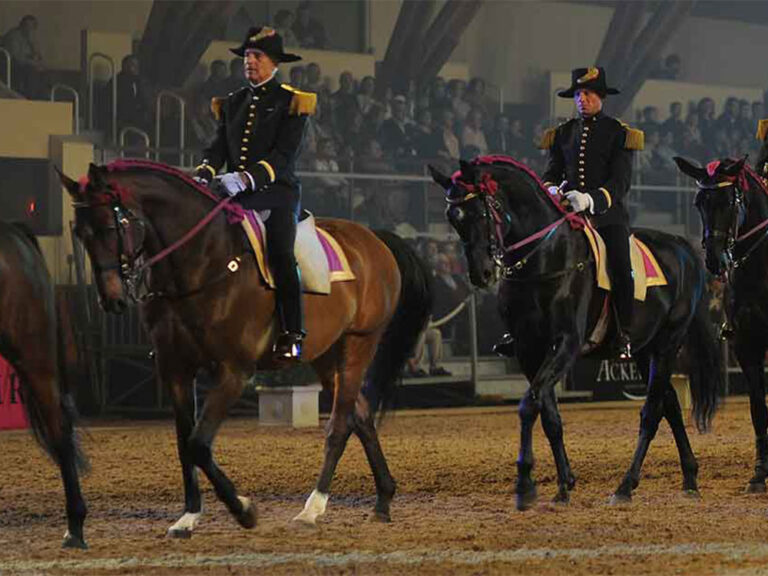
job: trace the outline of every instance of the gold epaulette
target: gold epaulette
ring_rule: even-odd
[[[644,150],[644,132],[641,130],[632,128],[624,122],[620,122],[626,133],[624,145],[624,148],[630,150]]]
[[[210,109],[216,120],[220,120],[222,107],[226,99],[221,97],[212,97],[210,105]]]
[[[282,84],[281,87],[293,93],[292,99],[290,104],[289,113],[291,115],[314,115],[315,113],[317,102],[317,95],[314,93],[300,91],[287,84]]]
[[[759,141],[764,141],[768,132],[768,119],[760,119],[758,122],[756,137]]]
[[[551,149],[554,144],[555,140],[556,132],[557,128],[548,128],[543,134],[538,146],[539,149]]]

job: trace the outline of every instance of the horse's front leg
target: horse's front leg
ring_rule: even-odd
[[[554,345],[548,345],[546,341],[528,342],[521,348],[523,352],[519,359],[524,371],[531,382],[529,389],[519,406],[519,414],[521,421],[521,443],[517,462],[518,474],[516,489],[518,510],[526,510],[533,506],[537,497],[535,483],[531,475],[534,464],[532,440],[533,427],[540,412],[545,409],[546,414],[543,418],[543,427],[551,446],[558,470],[558,484],[567,491],[574,483],[563,442],[562,427],[556,405],[548,396],[554,395],[553,388],[573,365],[578,355],[581,341],[578,331],[574,327],[561,333]],[[534,347],[539,349],[549,346],[538,368],[534,368],[526,357],[529,351],[534,354]]]
[[[751,419],[755,435],[756,455],[754,474],[747,485],[747,491],[751,493],[765,493],[768,474],[768,410],[766,406],[765,393],[764,360],[766,347],[764,341],[758,336],[757,327],[751,326],[749,320],[739,321],[734,346],[736,355],[749,389],[750,409]]]
[[[171,355],[159,353],[156,357],[157,373],[170,394],[174,411],[177,441],[177,449],[182,471],[185,498],[184,513],[168,530],[167,536],[178,538],[189,538],[196,527],[202,514],[202,500],[195,466],[190,453],[188,444],[195,424],[196,414],[193,379],[194,375],[193,369],[178,362],[184,355]]]
[[[244,383],[242,375],[234,371],[226,363],[220,363],[215,375],[215,386],[207,395],[199,418],[187,443],[186,452],[191,461],[202,470],[212,485],[217,496],[226,506],[243,528],[253,528],[256,524],[257,517],[255,507],[248,498],[238,496],[235,486],[215,462],[212,452],[212,446],[219,428],[231,407],[241,395]]]

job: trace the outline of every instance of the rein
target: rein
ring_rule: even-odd
[[[547,241],[551,239],[558,228],[566,221],[576,230],[588,225],[584,218],[573,212],[568,212],[553,199],[552,200],[563,216],[541,229],[509,246],[505,245],[502,223],[504,214],[502,205],[496,196],[500,184],[487,172],[483,172],[478,183],[474,184],[464,182],[460,179],[461,171],[457,171],[451,177],[453,184],[467,192],[461,197],[446,197],[446,202],[450,205],[462,204],[474,198],[482,199],[486,210],[484,216],[489,227],[489,254],[496,267],[500,269],[503,278],[511,280],[522,281],[542,280],[558,277],[575,270],[581,271],[589,260],[577,264],[569,269],[525,279],[516,278],[515,273],[520,271],[534,255],[542,249]],[[536,175],[526,167],[506,157],[491,156],[478,158],[472,163],[483,165],[491,165],[500,161],[522,169],[534,178],[542,191],[550,197]],[[521,248],[539,240],[543,240],[527,254],[512,265],[504,263],[504,258]]]
[[[198,191],[216,202],[214,208],[210,211],[180,238],[137,266],[142,254],[142,248],[138,252],[134,252],[134,238],[128,231],[131,219],[138,222],[144,231],[145,224],[143,220],[133,214],[123,203],[130,193],[124,188],[111,184],[107,194],[108,202],[97,204],[87,201],[73,203],[75,208],[90,208],[110,204],[116,223],[106,229],[116,230],[118,242],[118,263],[109,266],[93,267],[98,271],[117,269],[124,284],[129,297],[136,302],[143,303],[155,298],[162,297],[180,299],[199,293],[239,270],[243,255],[229,259],[224,272],[202,286],[181,294],[171,295],[164,291],[149,291],[143,295],[138,293],[140,286],[144,285],[146,272],[186,244],[201,232],[221,211],[227,211],[229,222],[239,222],[243,217],[244,211],[240,206],[231,204],[233,197],[220,199],[182,173],[164,165],[146,161],[121,160],[107,166],[110,172],[136,167],[155,169],[179,177]],[[84,192],[87,181],[80,181],[81,192]]]
[[[768,217],[742,234],[739,234],[739,213],[744,200],[743,195],[751,189],[747,175],[752,176],[753,180],[758,183],[762,191],[768,195],[768,191],[762,181],[749,166],[745,165],[737,176],[728,177],[725,181],[719,182],[713,186],[707,186],[697,182],[700,191],[707,190],[714,190],[722,188],[734,188],[732,208],[732,222],[725,234],[727,267],[723,275],[728,279],[730,270],[739,268],[743,265],[768,236],[768,229],[739,259],[734,259],[733,252],[739,243],[744,241],[768,226]],[[711,177],[720,163],[718,160],[707,164],[707,170]],[[711,233],[713,237],[724,236],[716,231]]]

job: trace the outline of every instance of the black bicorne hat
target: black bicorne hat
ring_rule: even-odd
[[[241,46],[229,50],[237,56],[244,57],[246,49],[255,49],[260,50],[269,56],[275,63],[284,62],[293,62],[301,60],[301,57],[295,54],[287,53],[283,51],[283,39],[274,28],[266,27],[254,27],[250,28]]]
[[[611,94],[619,94],[619,90],[607,86],[605,71],[603,67],[592,67],[588,68],[577,68],[572,70],[572,76],[571,85],[567,90],[559,91],[557,95],[564,98],[572,98],[578,89],[588,89],[594,91],[601,97]]]

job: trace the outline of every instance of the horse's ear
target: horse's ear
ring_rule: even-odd
[[[452,181],[450,177],[444,174],[437,168],[429,164],[428,167],[430,174],[434,181],[446,190],[450,188],[452,184]]]
[[[738,175],[743,169],[745,163],[747,159],[745,155],[742,159],[731,164],[727,167],[720,170],[720,173],[728,177],[732,177]]]
[[[706,169],[697,165],[690,161],[680,156],[675,156],[673,159],[681,171],[695,180],[699,181],[704,179],[707,175]]]
[[[73,198],[77,198],[79,195],[79,184],[75,181],[67,176],[54,164],[54,168],[59,177],[60,181],[62,185]]]
[[[92,183],[93,187],[97,189],[103,187],[105,184],[105,177],[104,179],[105,172],[104,168],[93,163],[89,163],[88,178],[91,183]]]
[[[469,183],[475,183],[477,176],[477,169],[475,165],[470,162],[460,159],[459,162],[460,166],[460,170],[462,174],[462,180],[463,180]]]

